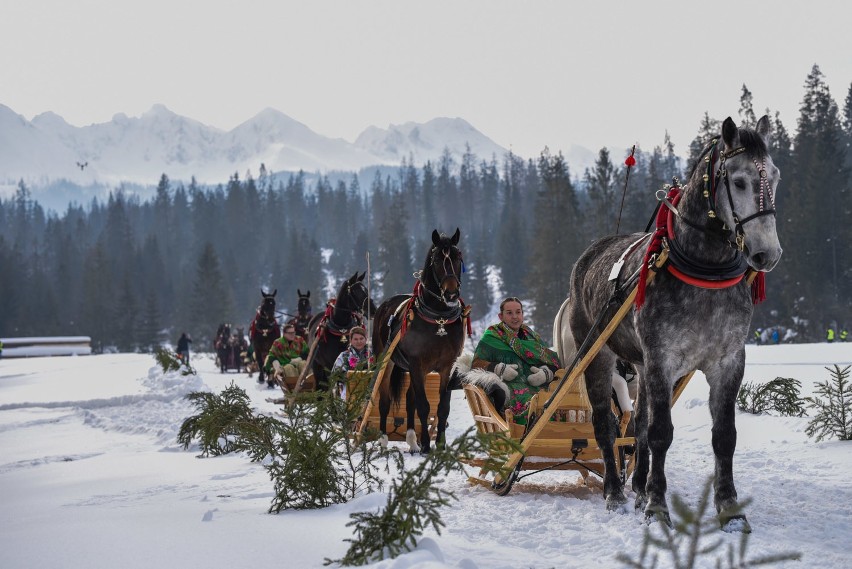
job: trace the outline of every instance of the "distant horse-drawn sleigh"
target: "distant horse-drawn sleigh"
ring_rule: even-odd
[[[218,329],[214,343],[214,350],[216,354],[216,363],[222,373],[233,370],[239,372],[246,370],[246,355],[248,348],[248,344],[245,338],[243,328],[232,329],[231,324],[221,324]]]

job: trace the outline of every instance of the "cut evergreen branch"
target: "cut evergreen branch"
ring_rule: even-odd
[[[178,355],[172,351],[162,347],[157,347],[154,351],[154,358],[160,366],[164,373],[181,370],[182,375],[195,375],[196,372],[189,363],[184,364]]]
[[[278,512],[284,509],[314,509],[345,502],[361,494],[381,489],[383,482],[379,472],[390,472],[390,464],[401,464],[402,459],[397,450],[385,452],[365,440],[356,445],[351,439],[351,429],[360,411],[360,406],[323,392],[299,393],[288,408],[288,420],[282,422],[281,435],[287,446],[288,454],[276,457],[265,466],[275,484],[275,493],[270,512]]]
[[[737,405],[740,410],[754,414],[758,414],[774,412],[782,416],[791,416],[800,417],[806,414],[805,401],[800,398],[801,383],[796,379],[778,377],[764,384],[748,383],[743,384],[738,392]]]
[[[233,383],[220,394],[193,392],[186,396],[200,412],[184,420],[178,435],[178,441],[187,449],[197,438],[203,456],[218,455],[234,452],[246,452],[253,462],[262,462],[273,483],[275,494],[269,510],[276,513],[284,509],[312,509],[345,502],[361,494],[381,489],[384,482],[380,472],[391,473],[391,464],[400,469],[402,460],[397,451],[385,452],[365,440],[356,445],[350,439],[352,425],[362,410],[359,401],[347,401],[319,392],[298,394],[288,408],[288,417],[283,419],[253,413],[247,393]]]
[[[825,367],[831,373],[831,379],[823,383],[818,383],[814,397],[807,398],[809,408],[815,409],[817,413],[810,421],[806,429],[806,434],[810,437],[815,437],[817,442],[827,438],[834,437],[840,440],[852,440],[852,383],[850,383],[850,366],[841,369],[836,363],[832,368]]]
[[[717,568],[738,569],[778,564],[784,561],[800,560],[801,554],[797,552],[788,552],[747,558],[748,538],[750,534],[743,532],[737,545],[729,544],[727,548],[723,547],[724,542],[719,533],[719,518],[715,516],[707,516],[711,503],[712,477],[705,485],[697,507],[694,511],[677,495],[672,496],[673,524],[672,528],[661,521],[645,529],[644,539],[637,558],[633,559],[623,552],[617,554],[616,559],[626,566],[636,569],[654,569],[658,567],[670,567],[674,569],[694,569],[699,561],[710,557]],[[654,535],[657,528],[663,535]],[[743,508],[748,502],[740,504]],[[701,566],[708,566],[706,562]]]
[[[203,456],[216,456],[237,451],[247,450],[254,461],[260,460],[268,454],[275,454],[274,445],[274,431],[278,430],[277,422],[267,417],[255,416],[250,405],[250,399],[244,390],[238,387],[233,382],[219,395],[208,392],[194,392],[187,394],[185,398],[194,404],[199,413],[184,420],[179,430],[178,441],[187,450],[194,440],[198,439]]]
[[[472,427],[449,445],[439,446],[415,467],[405,472],[401,470],[402,462],[397,463],[401,474],[391,482],[385,507],[380,512],[359,512],[351,514],[352,520],[347,525],[353,527],[354,538],[345,540],[351,544],[343,558],[338,560],[326,560],[326,564],[337,563],[345,565],[365,565],[388,557],[393,558],[416,547],[418,538],[431,527],[440,535],[444,524],[440,514],[441,508],[457,499],[455,493],[438,486],[441,478],[454,471],[464,471],[464,463],[483,453],[504,453],[502,461],[498,455],[488,466],[490,472],[497,472],[505,476],[509,474],[501,468],[505,461],[505,455],[512,447],[502,435],[476,435]]]

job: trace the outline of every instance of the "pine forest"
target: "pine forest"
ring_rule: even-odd
[[[431,241],[432,229],[450,234],[460,227],[466,272],[462,292],[476,319],[485,316],[492,302],[487,279],[499,270],[503,292],[529,301],[527,317],[544,337],[549,337],[553,317],[565,297],[572,263],[593,240],[608,234],[644,231],[656,205],[655,193],[676,176],[683,182],[694,162],[725,117],[696,116],[697,133],[681,161],[667,136],[657,147],[636,149],[636,165],[630,169],[625,190],[626,159],[601,148],[593,168],[573,173],[562,155],[546,148],[533,160],[512,155],[481,157],[468,153],[458,160],[446,153],[439,161],[418,165],[406,162],[363,180],[353,173],[332,182],[328,176],[310,177],[302,173],[236,174],[216,187],[172,182],[164,172],[152,198],[144,200],[117,187],[107,199],[71,205],[62,213],[45,212],[21,180],[13,197],[0,201],[0,336],[88,335],[95,350],[147,351],[188,331],[197,350],[209,350],[220,322],[247,328],[261,299],[261,289],[277,291],[278,309],[294,315],[298,291],[310,290],[314,313],[322,310],[330,292],[355,271],[366,271],[369,251],[373,298],[379,303],[385,296],[411,291]],[[784,251],[780,264],[766,278],[767,301],[756,308],[753,327],[781,325],[796,330],[796,341],[821,341],[827,325],[852,325],[852,109],[852,84],[841,105],[833,98],[818,65],[807,76],[795,129],[783,124],[777,112],[752,108],[752,95],[744,84],[734,120],[752,127],[760,116],[769,114],[772,125],[770,154],[781,173],[777,204],[778,231]]]

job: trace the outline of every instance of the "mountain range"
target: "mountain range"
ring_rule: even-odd
[[[304,171],[308,173],[357,172],[371,166],[397,166],[412,159],[418,167],[428,160],[437,161],[446,149],[459,162],[467,147],[481,160],[501,159],[509,151],[461,118],[436,118],[424,123],[410,122],[385,128],[369,126],[353,142],[321,135],[276,109],[267,108],[228,132],[177,114],[158,104],[137,118],[118,113],[109,122],[80,127],[73,126],[53,112],[42,113],[29,120],[0,103],[0,197],[9,196],[21,178],[33,189],[61,186],[66,193],[69,186],[88,189],[90,196],[119,185],[152,187],[164,173],[172,180],[189,181],[193,176],[201,184],[225,183],[235,172],[243,177],[249,172],[256,176],[262,163],[272,173]],[[593,162],[596,153],[575,144],[565,155],[575,176]]]

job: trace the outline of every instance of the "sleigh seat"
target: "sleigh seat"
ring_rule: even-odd
[[[601,451],[596,441],[592,419],[592,410],[586,390],[584,378],[582,374],[560,389],[561,397],[550,404],[557,406],[550,421],[540,430],[532,441],[527,441],[528,447],[515,470],[532,471],[515,477],[519,479],[544,470],[573,470],[579,472],[585,482],[590,473],[603,477],[604,465]],[[514,440],[520,442],[526,431],[532,424],[531,419],[542,413],[545,404],[554,394],[565,371],[560,370],[555,373],[556,380],[536,394],[530,401],[526,414],[527,424],[518,424],[510,409],[501,414],[497,411],[483,389],[476,385],[464,384],[465,395],[477,429],[481,433],[501,433]],[[619,475],[624,482],[632,472],[635,438],[628,430],[632,416],[631,411],[622,411],[613,403],[612,412],[619,425],[617,437],[613,448]],[[487,486],[502,494],[495,486],[492,480],[486,480],[484,471],[480,471],[478,477],[469,477],[471,482]],[[676,385],[672,400],[673,405],[688,381],[690,374],[679,381]],[[475,466],[483,466],[486,459],[480,458],[469,462]]]

